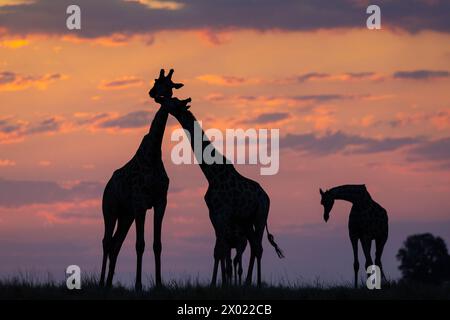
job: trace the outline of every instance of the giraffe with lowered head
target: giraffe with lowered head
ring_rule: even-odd
[[[375,264],[380,268],[382,278],[386,280],[382,267],[381,259],[384,247],[388,237],[388,216],[386,210],[373,200],[365,185],[341,185],[326,191],[320,189],[321,203],[324,208],[324,213],[323,217],[326,223],[329,218],[329,214],[334,204],[334,200],[343,200],[351,202],[353,204],[349,215],[348,228],[354,256],[354,285],[356,289],[358,285],[358,273],[359,269],[358,252],[358,240],[360,241],[365,256],[366,262],[365,267],[367,271],[368,266],[373,265],[371,254],[371,248],[372,240],[375,240],[376,249],[375,256]]]

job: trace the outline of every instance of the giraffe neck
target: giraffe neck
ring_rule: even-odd
[[[335,200],[343,200],[348,201],[354,204],[370,198],[370,196],[365,186],[366,185],[341,185],[343,186],[338,186],[331,189],[329,191],[332,196]]]
[[[206,135],[195,117],[190,111],[184,111],[180,112],[175,112],[171,114],[177,119],[180,124],[189,134],[191,147],[202,171],[209,183],[222,180],[225,178],[227,173],[235,170],[233,165],[229,163],[225,157],[216,149],[213,146],[211,142]],[[207,163],[200,158],[204,154],[205,148],[208,148],[208,153],[215,154],[217,158],[221,158],[221,163]],[[195,145],[195,140],[202,141],[200,147]]]
[[[155,115],[150,127],[149,132],[143,139],[136,154],[137,157],[141,163],[148,163],[154,161],[161,161],[162,156],[162,152],[161,147],[165,129],[167,122],[168,116],[168,112],[162,108],[159,108]]]

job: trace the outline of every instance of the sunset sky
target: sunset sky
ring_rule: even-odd
[[[266,281],[301,281],[348,282],[352,280],[352,254],[347,228],[350,203],[337,202],[327,224],[323,221],[319,190],[343,184],[365,184],[374,199],[387,209],[390,221],[390,235],[383,258],[388,277],[399,277],[395,255],[407,235],[432,231],[450,244],[450,4],[449,0],[380,1],[382,30],[367,30],[366,24],[368,0],[327,1],[223,0],[172,1],[154,0],[90,0],[68,1],[38,0],[0,0],[0,277],[21,272],[51,273],[56,278],[62,277],[66,266],[77,263],[85,273],[99,272],[103,226],[100,195],[113,172],[133,156],[158,107],[146,94],[161,68],[175,68],[174,79],[186,85],[175,93],[180,98],[192,97],[192,111],[205,128],[275,128],[280,130],[280,171],[274,176],[260,176],[259,165],[237,165],[239,172],[259,182],[271,197],[269,227],[286,254],[286,259],[280,261],[264,238],[263,275]],[[208,184],[197,165],[173,165],[169,154],[176,143],[170,141],[170,133],[180,126],[170,117],[163,146],[163,159],[171,182],[163,228],[163,280],[194,278],[209,279],[212,271],[214,235],[203,198]],[[135,231],[132,227],[120,255],[117,268],[118,280],[133,280],[135,268]],[[144,256],[144,279],[153,277],[152,218],[149,210],[146,227],[146,252]],[[74,2],[81,7],[82,30],[66,29],[66,7]]]

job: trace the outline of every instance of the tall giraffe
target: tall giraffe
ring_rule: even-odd
[[[372,240],[375,240],[376,249],[375,258],[375,263],[380,269],[384,280],[386,279],[382,268],[381,259],[384,247],[388,237],[388,216],[386,210],[373,200],[368,191],[365,185],[341,185],[333,188],[325,192],[320,188],[321,202],[324,208],[324,219],[326,223],[329,218],[329,214],[334,204],[334,200],[346,200],[353,204],[349,215],[348,228],[354,256],[354,284],[356,289],[358,285],[358,273],[359,269],[358,252],[358,240],[360,240],[366,261],[365,268],[373,264],[371,256],[371,246]]]
[[[221,266],[223,284],[227,282],[226,264],[232,245],[235,240],[236,230],[242,230],[250,244],[251,253],[247,276],[246,284],[251,284],[255,257],[257,261],[257,284],[261,286],[261,260],[263,251],[262,244],[264,229],[266,229],[269,242],[275,249],[279,257],[283,258],[283,253],[268,230],[267,223],[270,201],[268,195],[258,183],[239,174],[234,167],[219,151],[215,149],[192,113],[175,99],[158,97],[154,100],[161,104],[170,114],[174,116],[189,135],[192,149],[196,154],[195,139],[202,139],[201,154],[207,149],[215,159],[220,158],[222,162],[207,163],[199,159],[199,155],[195,155],[202,171],[208,182],[209,186],[204,198],[209,210],[209,215],[216,234],[216,242],[214,250],[214,264],[212,284],[215,285],[219,261]],[[201,137],[195,137],[195,133],[201,133]],[[228,263],[228,270],[232,265]],[[190,102],[190,98],[185,100]]]
[[[136,153],[130,161],[115,171],[105,187],[102,205],[105,229],[103,241],[103,256],[100,285],[104,285],[107,261],[109,257],[109,269],[106,283],[107,287],[111,287],[118,255],[121,247],[131,225],[135,220],[136,230],[136,248],[137,260],[135,290],[142,290],[142,258],[145,246],[144,235],[145,216],[148,209],[154,208],[154,236],[153,249],[155,257],[155,278],[157,286],[161,285],[161,233],[162,223],[167,202],[167,193],[169,185],[169,180],[162,161],[161,146],[167,120],[168,114],[165,108],[160,108],[156,113],[151,125],[149,133],[145,135]],[[155,79],[155,83],[149,94],[152,98],[158,96],[171,97],[173,88],[179,89],[183,84],[173,83],[171,79],[174,70],[171,70],[166,78],[162,69],[159,78]],[[114,231],[117,222],[117,229]]]

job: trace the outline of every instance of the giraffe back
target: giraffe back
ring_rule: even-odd
[[[383,238],[387,238],[388,232],[388,218],[387,211],[380,205],[372,199],[369,199],[362,203],[355,203],[352,207],[349,218],[349,229],[350,237],[374,239]]]

